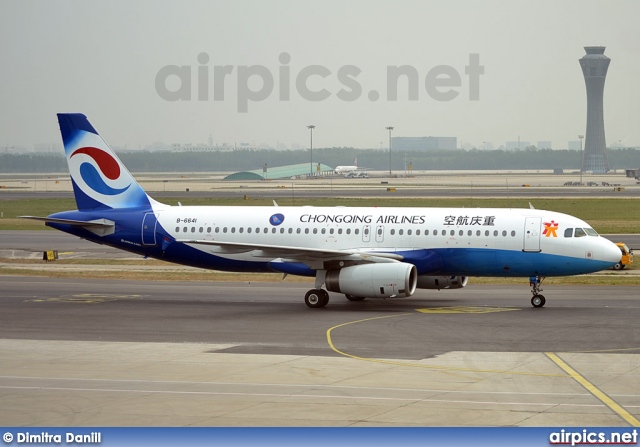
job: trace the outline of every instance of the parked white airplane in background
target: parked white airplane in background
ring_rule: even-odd
[[[548,276],[576,275],[607,269],[619,262],[620,252],[615,244],[600,236],[583,220],[561,213],[531,209],[329,207],[244,207],[170,206],[157,202],[148,196],[83,114],[59,114],[58,117],[78,210],[56,213],[46,217],[22,216],[43,221],[49,226],[94,242],[108,245],[142,255],[186,265],[225,271],[252,272],[274,272],[315,277],[315,287],[305,294],[305,303],[310,307],[324,307],[329,301],[329,291],[343,294],[349,299],[410,297],[418,288],[431,289],[461,288],[467,285],[467,276],[524,277],[530,280],[533,307],[542,307],[545,303],[538,279]]]
[[[357,173],[359,169],[357,165],[357,157],[354,161],[354,165],[337,166],[334,171],[335,174],[341,175],[345,175],[351,173]]]

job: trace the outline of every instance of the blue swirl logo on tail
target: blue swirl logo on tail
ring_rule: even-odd
[[[117,161],[108,153],[100,149],[93,147],[83,147],[74,151],[69,158],[70,159],[79,154],[84,154],[92,158],[102,173],[102,176],[93,164],[86,162],[82,163],[79,168],[79,172],[84,182],[92,189],[100,194],[111,196],[121,194],[129,189],[130,184],[123,188],[114,188],[110,186],[103,180],[103,176],[110,180],[117,180],[120,176],[121,170]]]

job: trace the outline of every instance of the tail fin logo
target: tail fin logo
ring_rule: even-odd
[[[113,196],[121,194],[129,188],[131,184],[119,188],[108,184],[108,182],[116,182],[120,178],[121,170],[117,160],[113,158],[110,154],[96,147],[81,147],[73,152],[69,158],[70,162],[77,155],[83,154],[91,158],[81,157],[76,159],[79,163],[79,173],[84,183],[94,191],[100,194],[108,196]]]

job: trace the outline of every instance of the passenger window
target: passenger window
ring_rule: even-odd
[[[317,228],[314,228],[313,230],[313,234],[317,234]]]
[[[514,230],[511,231],[511,236],[514,237],[516,236],[516,231]]]
[[[573,228],[567,228],[566,230],[565,228],[564,237],[567,238],[571,238],[573,234]]]
[[[299,228],[297,228],[296,231],[297,234],[300,234],[301,233],[301,229]]]
[[[494,230],[494,231],[493,235],[496,236],[498,236],[498,230]]]
[[[481,236],[481,230],[477,230],[476,232],[476,236]]]
[[[490,231],[488,230],[485,231],[485,236],[489,236],[490,235]]]
[[[351,229],[349,228],[347,228],[346,233],[347,235],[351,234]]]
[[[342,230],[340,227],[338,230],[338,234],[342,234]]]
[[[292,234],[293,233],[293,229],[291,228],[289,228],[288,231],[289,234]]]
[[[309,234],[309,228],[305,228],[305,234]]]
[[[577,239],[577,237],[582,237],[586,236],[586,232],[581,228],[576,228],[575,231],[574,235]]]
[[[212,229],[213,228],[209,227],[207,229],[207,233],[211,233]]]
[[[235,227],[232,227],[231,229],[231,233],[235,233],[236,230]]]
[[[505,230],[502,231],[502,236],[505,237],[507,236],[507,231]]]
[[[358,235],[359,233],[359,229],[355,229],[354,232],[355,235]]]
[[[450,236],[454,236],[455,234],[455,230],[450,230]]]
[[[464,235],[464,231],[463,230],[459,230],[459,236],[463,236]]]
[[[285,229],[284,228],[280,228],[280,233],[283,234],[285,233]]]
[[[252,228],[250,227],[247,228],[247,233],[252,233]]]
[[[399,235],[403,235],[403,231],[401,228],[398,232]]]
[[[325,234],[326,233],[326,229],[324,228],[322,228],[321,231],[322,234]]]
[[[272,234],[275,234],[276,232],[276,228],[272,228]]]
[[[220,229],[221,228],[217,227],[215,229],[215,233],[219,233]]]
[[[178,227],[176,227],[175,231],[178,232],[180,231],[180,228]]]
[[[468,234],[468,236],[472,236],[473,233],[472,230],[468,230],[467,236]]]
[[[239,233],[243,233],[244,229],[245,228],[241,227],[239,229]]]
[[[391,229],[390,232],[391,235],[395,235],[395,229]]]
[[[416,235],[419,236],[421,231],[422,230],[417,229],[419,230],[416,230]]]
[[[184,227],[183,228],[183,232],[185,232],[185,234],[188,230],[186,226]]]
[[[334,234],[334,230],[332,227],[329,232],[330,234]]]
[[[227,227],[224,227],[223,229],[223,233],[227,233]]]
[[[409,229],[407,232],[407,235],[411,235],[412,234],[412,230]]]
[[[427,236],[429,235],[429,230],[427,230],[429,229],[425,230],[424,235]]]
[[[369,229],[367,228],[364,229],[364,234],[367,235],[369,234]]]
[[[380,228],[379,227],[377,231],[378,235],[382,235],[382,229]]]
[[[192,233],[195,233],[196,230],[195,227],[192,227],[191,230]]]
[[[438,234],[438,230],[434,230],[433,233],[434,236],[437,236]]]

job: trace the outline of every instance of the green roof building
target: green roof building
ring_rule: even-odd
[[[299,164],[276,167],[266,167],[262,169],[250,171],[242,171],[233,173],[223,178],[223,181],[240,180],[246,181],[251,180],[289,179],[299,177],[308,177],[310,173],[310,163]],[[314,164],[315,171],[313,176],[324,176],[334,173],[334,168],[320,163]]]

